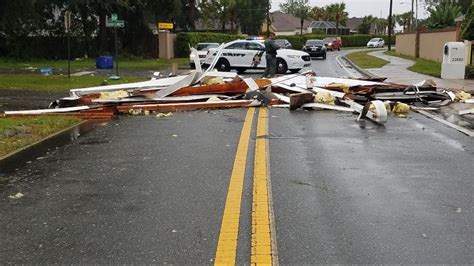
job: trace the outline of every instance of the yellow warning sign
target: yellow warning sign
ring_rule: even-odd
[[[173,23],[165,23],[159,22],[158,24],[158,28],[161,29],[173,29]]]

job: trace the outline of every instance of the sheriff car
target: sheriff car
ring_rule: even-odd
[[[221,55],[215,67],[219,71],[229,71],[234,68],[239,74],[244,72],[249,69],[265,69],[266,65],[265,54],[265,48],[263,42],[252,40],[237,40],[225,44]],[[295,73],[304,68],[311,66],[311,60],[308,53],[291,49],[279,49],[277,52],[277,68],[276,72],[279,74],[285,74],[288,70]],[[210,65],[217,53],[217,49],[210,49],[204,63],[204,67]]]

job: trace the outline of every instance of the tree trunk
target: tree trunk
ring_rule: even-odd
[[[300,21],[300,35],[303,35],[302,31],[303,27],[304,21],[302,18]]]
[[[82,24],[82,28],[84,36],[84,42],[85,50],[87,57],[90,57],[91,56],[90,51],[91,51],[90,46],[91,32],[87,26],[87,22],[88,14],[87,6],[82,6],[78,8],[81,19]]]
[[[190,10],[189,12],[190,24],[191,31],[195,31],[195,19],[196,1],[194,0],[189,0],[189,4]]]
[[[102,52],[108,51],[107,41],[107,37],[106,18],[106,10],[104,9],[99,6],[98,14],[99,16],[99,50],[100,54]]]

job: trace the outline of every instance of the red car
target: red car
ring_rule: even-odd
[[[342,41],[340,37],[329,37],[323,39],[324,44],[327,48],[327,50],[331,50],[332,51],[336,49],[337,49],[339,52],[342,46]]]

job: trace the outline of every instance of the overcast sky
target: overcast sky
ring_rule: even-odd
[[[310,6],[318,6],[322,7],[332,3],[336,3],[343,2],[346,4],[346,10],[349,14],[349,17],[362,17],[368,15],[385,18],[388,17],[389,7],[390,0],[309,0]],[[398,14],[410,11],[411,9],[411,0],[393,0],[393,14]],[[419,2],[418,13],[418,18],[426,18],[426,13],[424,7]],[[287,1],[285,0],[272,0],[272,11],[279,10],[279,4]]]

